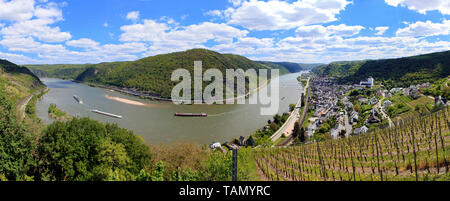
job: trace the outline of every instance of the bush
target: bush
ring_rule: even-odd
[[[141,170],[149,165],[151,155],[148,147],[130,131],[120,128],[115,125],[104,124],[87,118],[75,119],[69,122],[56,122],[48,126],[43,133],[37,150],[39,158],[38,171],[35,177],[40,180],[75,181],[82,181],[125,180],[134,180]]]

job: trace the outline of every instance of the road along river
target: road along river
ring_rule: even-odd
[[[265,125],[272,116],[260,115],[260,108],[265,106],[259,104],[253,105],[249,104],[241,105],[177,105],[167,102],[145,100],[115,92],[110,90],[92,87],[66,80],[47,78],[41,79],[51,90],[37,104],[37,114],[47,125],[52,122],[47,113],[49,105],[53,102],[59,108],[73,116],[86,117],[108,123],[116,123],[121,127],[129,129],[140,135],[150,144],[181,142],[186,141],[205,144],[217,141],[223,142],[228,141],[235,137],[246,136]],[[289,104],[295,104],[301,95],[302,88],[296,79],[301,73],[286,74],[279,77],[280,85],[280,106],[279,114],[289,111]],[[177,113],[207,113],[209,117],[177,117],[173,115]],[[123,119],[118,119],[91,112],[92,108],[98,110],[123,116]],[[74,94],[82,98],[83,104],[79,104],[73,97]],[[270,82],[268,86],[260,90],[270,89]]]

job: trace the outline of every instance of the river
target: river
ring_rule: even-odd
[[[193,142],[203,144],[209,144],[217,141],[221,142],[230,141],[233,137],[246,136],[264,126],[272,116],[260,115],[260,108],[264,106],[259,104],[231,105],[177,105],[167,102],[145,100],[104,89],[92,87],[66,80],[50,78],[41,78],[50,90],[36,105],[38,117],[42,119],[45,124],[49,124],[54,121],[49,118],[47,113],[49,105],[53,102],[59,108],[73,116],[86,117],[107,123],[116,123],[121,127],[132,130],[145,139],[147,144],[154,144],[180,142]],[[280,105],[279,114],[289,111],[289,104],[295,104],[301,95],[302,88],[296,79],[302,72],[284,75],[277,78],[280,82]],[[177,117],[173,115],[177,112],[186,113],[198,113],[203,112],[207,113],[209,117]],[[116,119],[91,112],[92,108],[99,110],[123,116],[123,119]],[[124,103],[116,100],[126,99],[144,104],[142,105]],[[76,102],[72,95],[78,95],[83,101],[83,105]],[[270,89],[270,84],[261,90]]]

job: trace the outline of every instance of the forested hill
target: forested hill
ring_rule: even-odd
[[[203,72],[212,68],[219,69],[225,75],[226,69],[236,69],[240,68],[244,70],[251,69],[270,69],[275,67],[260,64],[241,56],[229,54],[222,54],[204,49],[194,49],[186,51],[159,55],[144,58],[136,61],[126,62],[103,63],[94,65],[90,67],[80,74],[75,80],[79,81],[128,88],[157,95],[166,98],[170,97],[171,90],[177,83],[171,81],[171,74],[175,69],[183,68],[189,71],[193,76],[194,65],[194,61],[202,61]]]
[[[444,52],[440,52],[415,56],[393,59],[370,60],[345,62],[335,62],[327,65],[323,65],[316,68],[312,71],[318,74],[327,74],[333,76],[341,76],[340,81],[344,83],[356,83],[370,76],[391,86],[409,86],[410,84],[414,84],[426,82],[432,82],[450,75],[450,51],[446,51]]]
[[[10,100],[17,101],[35,92],[40,89],[42,89],[45,85],[41,82],[39,78],[32,73],[28,68],[19,66],[6,60],[0,59],[0,92],[5,94]]]
[[[2,71],[3,72],[13,74],[26,74],[36,78],[38,79],[36,80],[40,82],[40,80],[26,67],[19,66],[7,60],[0,59],[0,68]]]
[[[301,63],[283,62],[279,62],[261,61],[257,61],[258,63],[270,66],[274,68],[285,69],[286,69],[291,73],[295,73],[304,70],[310,70],[316,67],[322,65],[320,64],[305,64]]]

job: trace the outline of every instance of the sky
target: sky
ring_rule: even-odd
[[[223,53],[239,54],[254,60],[285,61],[304,63],[327,63],[335,61],[392,58],[450,50],[450,0],[444,0],[268,0],[87,0],[0,0],[0,58],[19,64],[47,64],[92,63],[135,60],[145,57],[197,48],[204,48]]]

